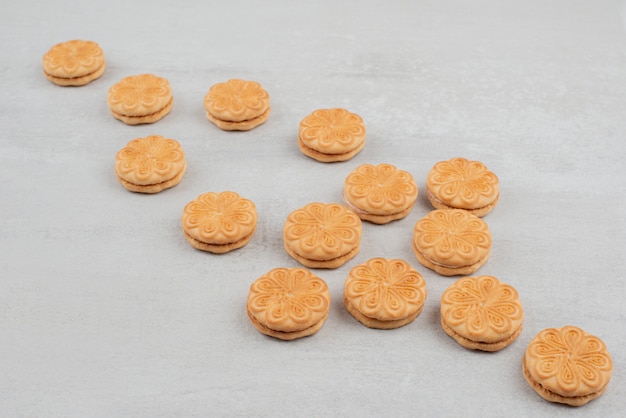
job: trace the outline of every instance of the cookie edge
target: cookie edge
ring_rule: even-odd
[[[158,183],[145,185],[141,185],[135,184],[124,179],[117,172],[115,172],[118,182],[128,190],[132,192],[142,193],[149,194],[153,194],[158,193],[166,189],[174,187],[180,183],[186,171],[187,165],[186,159],[184,163],[182,168],[175,176],[171,178]]]
[[[460,345],[467,349],[484,351],[489,352],[494,352],[502,350],[513,343],[520,335],[523,329],[523,323],[506,338],[496,342],[490,343],[472,340],[454,331],[446,322],[443,315],[440,314],[440,324],[445,333],[456,341]]]

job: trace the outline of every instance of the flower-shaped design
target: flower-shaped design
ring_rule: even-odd
[[[252,119],[258,117],[268,110],[269,106],[269,95],[265,89],[257,82],[238,79],[232,79],[225,82],[216,84],[212,86],[205,97],[204,102],[206,110],[212,115],[220,120],[238,122]]]
[[[412,175],[389,164],[383,164],[375,165],[366,164],[359,167],[347,176],[344,186],[344,194],[351,204],[364,211],[377,214],[386,214],[395,213],[403,210],[414,203],[418,194],[418,190]]]
[[[509,337],[522,325],[523,317],[523,309],[517,291],[511,286],[501,282],[494,277],[488,276],[462,278],[458,280],[444,292],[441,298],[441,314],[446,324],[457,333],[470,340],[490,343],[497,342]]]
[[[236,241],[248,236],[254,232],[257,221],[256,207],[252,201],[241,197],[236,192],[223,192],[219,193],[209,192],[199,196],[184,207],[182,219],[184,229],[191,237],[203,242],[217,244]]]
[[[300,124],[299,133],[299,138],[307,147],[325,154],[339,154],[347,152],[356,148],[364,142],[366,133],[366,129],[362,118],[358,115],[341,108],[335,108],[331,109],[320,109],[316,110],[302,120]]]
[[[179,173],[183,168],[185,164],[185,155],[180,145],[177,141],[156,135],[152,135],[144,138],[135,139],[131,141],[122,149],[117,153],[115,169],[117,174],[125,180],[131,183],[140,185],[153,184],[171,179]]]
[[[473,209],[484,207],[491,203],[497,198],[499,193],[498,182],[498,177],[479,161],[472,161],[462,158],[454,158],[449,160],[436,163],[427,178],[427,186],[430,193],[445,205],[458,208]]]
[[[364,264],[354,267],[350,272],[346,280],[344,294],[358,310],[362,314],[370,318],[381,320],[395,320],[406,317],[420,310],[426,298],[426,285],[422,276],[405,261],[396,259],[390,260],[379,258],[374,258],[369,260]]]
[[[103,52],[97,43],[91,41],[74,40],[62,43],[54,46],[43,56],[43,64],[45,72],[54,77],[66,78],[79,77],[92,73],[104,65],[105,61]]]
[[[607,385],[610,379],[612,370],[612,360],[603,341],[577,327],[571,326],[566,326],[560,329],[549,328],[542,331],[530,342],[525,355],[525,363],[529,373],[534,379],[547,389],[565,396],[582,396],[599,391]]]
[[[287,243],[299,254],[306,254],[308,258],[316,260],[326,260],[330,255],[336,257],[343,255],[355,248],[359,244],[361,236],[361,221],[356,214],[339,204],[312,203],[291,213],[288,217],[284,227],[284,237]]]
[[[447,209],[443,210],[434,210],[416,223],[414,230],[414,245],[417,250],[432,262],[440,265],[453,267],[470,265],[478,262],[488,255],[491,247],[491,236],[487,224],[481,219],[463,210],[457,209]]]
[[[167,106],[172,99],[171,88],[169,82],[164,78],[159,77],[152,74],[142,74],[135,76],[130,76],[123,79],[111,87],[108,92],[107,101],[112,111],[124,116],[143,116],[155,113]]]
[[[300,268],[276,268],[259,278],[251,285],[247,305],[250,312],[263,324],[273,330],[289,332],[306,328],[320,321],[327,315],[330,304],[330,294],[326,283],[308,270]]]

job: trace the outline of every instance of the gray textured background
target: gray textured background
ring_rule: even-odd
[[[0,4],[0,178],[0,410],[4,416],[119,416],[150,417],[227,415],[340,416],[618,416],[626,396],[625,273],[626,197],[626,38],[616,3],[608,0],[442,1],[164,1],[50,2],[27,0]],[[413,173],[421,192],[413,212],[406,219],[384,226],[364,224],[361,254],[340,269],[317,272],[329,285],[333,299],[329,320],[316,336],[284,343],[259,334],[246,319],[245,302],[250,283],[273,267],[298,265],[282,249],[282,226],[289,212],[312,201],[339,202],[344,178],[359,164],[388,162]],[[434,162],[456,156],[480,160],[500,177],[501,200],[487,218],[494,240],[491,258],[478,273],[493,275],[517,287],[526,311],[524,332],[515,343],[501,352],[489,354],[467,351],[442,332],[438,323],[439,295],[454,281],[421,267],[411,251],[412,225],[430,210],[423,183]],[[606,395],[580,409],[545,403],[525,382],[519,365],[527,344],[542,328],[576,325],[604,339],[614,359],[614,376]],[[429,293],[423,313],[411,325],[392,331],[374,331],[359,324],[342,307],[343,282],[350,268],[375,256],[406,259],[425,276]],[[241,250],[218,256],[193,250],[182,236],[179,219],[185,204],[203,192],[232,190],[256,202],[260,221],[254,240]],[[187,154],[188,172],[179,186],[152,196],[129,193],[118,184],[113,173],[114,154],[131,139],[154,133],[179,140]],[[367,147],[346,163],[322,164],[301,155],[296,144],[298,122],[313,109],[342,106],[363,116],[368,130]],[[206,120],[201,100],[211,84],[237,77],[259,81],[271,94],[272,114],[267,123],[247,133],[222,132]],[[111,118],[105,100],[107,89],[123,77],[148,71],[169,79],[176,99],[171,114],[156,124],[132,127]],[[81,88],[58,88],[43,77],[40,58],[53,44],[75,38],[96,40],[104,50],[109,67],[102,78]]]

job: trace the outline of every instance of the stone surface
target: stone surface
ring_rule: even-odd
[[[196,2],[151,1],[47,2],[26,0],[0,5],[1,90],[0,113],[0,232],[0,410],[8,416],[247,416],[371,416],[514,415],[524,411],[531,416],[620,416],[626,386],[617,378],[602,397],[579,410],[557,408],[541,400],[524,381],[520,361],[529,340],[542,328],[576,325],[603,339],[613,357],[616,377],[626,374],[625,304],[626,168],[626,38],[616,4],[611,0],[430,1]],[[435,162],[457,156],[483,161],[500,179],[501,197],[495,210],[485,217],[493,236],[492,254],[479,273],[498,277],[518,289],[525,311],[524,331],[516,343],[494,355],[475,354],[458,346],[439,327],[439,297],[452,281],[420,266],[411,250],[413,224],[431,209],[425,194],[425,177]],[[274,267],[298,267],[282,248],[282,228],[288,213],[311,202],[340,202],[343,182],[355,166],[389,162],[413,175],[421,191],[413,211],[405,219],[381,226],[364,223],[360,254],[339,269],[317,272],[330,286],[332,305],[326,325],[315,336],[287,343],[264,337],[251,326],[244,310],[249,284]],[[404,258],[425,277],[429,293],[422,314],[409,326],[386,332],[365,329],[344,310],[341,294],[349,269],[373,257]],[[180,219],[184,205],[202,192],[232,190],[256,202],[259,219],[255,236],[245,248],[218,256],[193,250],[182,235]],[[188,170],[179,186],[151,196],[130,193],[118,184],[113,171],[115,153],[132,139],[154,134],[178,140],[187,154]],[[297,145],[298,122],[314,109],[343,107],[364,117],[368,144],[353,160],[323,165],[301,154]],[[259,81],[271,96],[272,114],[266,123],[248,132],[223,132],[208,121],[201,101],[212,84],[234,77]],[[149,126],[128,126],[112,118],[105,102],[108,88],[123,77],[148,71],[169,79],[175,102],[169,117]],[[55,43],[77,38],[97,41],[105,53],[108,68],[101,78],[82,88],[63,88],[52,84],[42,74],[41,57]]]

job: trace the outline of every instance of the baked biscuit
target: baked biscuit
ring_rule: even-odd
[[[348,207],[356,213],[361,219],[377,224],[383,224],[406,217],[412,209],[418,195],[418,188],[411,174],[405,171],[401,170],[390,164],[383,164],[375,165],[366,164],[358,167],[348,175],[344,183],[343,198]]]
[[[349,160],[362,150],[365,144],[366,130],[363,120],[360,116],[341,108],[317,109],[300,122],[298,144],[302,153],[320,162],[336,162]]]
[[[44,75],[52,82],[61,86],[83,86],[100,77],[104,73],[106,66],[104,54],[101,48],[95,41],[73,40],[61,43],[55,45],[43,55],[43,67]]]
[[[311,203],[289,214],[283,229],[284,248],[289,255],[303,265],[312,268],[337,268],[352,258],[359,252],[362,227],[361,219],[350,210],[339,204]]]
[[[442,209],[464,209],[479,217],[485,216],[494,208],[499,198],[499,178],[483,164],[477,161],[472,161],[462,158],[453,158],[447,161],[441,161],[435,164],[428,175],[426,185],[428,199],[435,208]]]
[[[268,92],[257,82],[238,79],[231,79],[225,82],[213,85],[205,96],[204,103],[207,118],[218,127],[227,131],[237,130],[242,131],[250,130],[263,123],[268,119],[270,112],[270,98]]]
[[[184,153],[180,145],[176,140],[168,139],[158,135],[152,135],[147,137],[132,140],[116,154],[115,171],[118,181],[127,189],[134,192],[147,193],[157,193],[165,189],[176,186],[181,180],[185,173],[187,164]]]
[[[219,193],[208,192],[200,195],[184,207],[182,218],[182,228],[186,239],[194,248],[204,251],[220,254],[225,253],[244,246],[249,242],[254,234],[257,222],[257,215],[256,208],[253,202],[240,196],[234,192],[227,191]]]
[[[478,270],[487,260],[489,256],[492,242],[491,235],[486,222],[466,211],[459,209],[437,209],[432,211],[416,223],[414,227],[413,250],[418,260],[425,266],[444,276],[465,275],[471,274]]]
[[[132,125],[154,123],[166,116],[171,110],[173,103],[173,98],[171,88],[169,82],[165,79],[152,74],[143,74],[124,78],[109,89],[107,97],[107,102],[113,116],[127,124]]]
[[[440,322],[444,331],[461,345],[466,348],[491,352],[501,350],[515,341],[522,331],[523,316],[523,309],[516,289],[490,276],[481,276],[477,277],[467,277],[459,279],[444,291],[441,297],[440,316]]]
[[[394,329],[411,323],[421,312],[427,295],[426,284],[421,275],[416,271],[404,260],[395,259],[373,258],[362,264],[355,267],[350,271],[345,283],[344,292],[344,304],[348,312],[367,327],[379,329]]]
[[[544,329],[530,342],[524,355],[522,363],[523,374],[530,385],[539,395],[547,401],[566,404],[573,406],[581,406],[598,397],[606,391],[611,377],[613,365],[611,357],[603,341],[599,338],[590,334],[575,326],[566,326],[560,329],[554,328]]]
[[[312,335],[318,332],[327,319],[330,306],[330,294],[327,284],[320,278],[308,270],[301,268],[276,268],[263,275],[250,285],[246,308],[249,319],[259,332],[283,340],[291,340]]]

